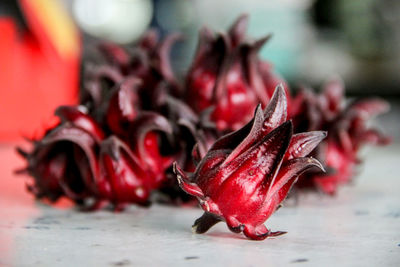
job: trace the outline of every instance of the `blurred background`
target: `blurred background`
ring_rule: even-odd
[[[9,140],[24,135],[31,137],[40,136],[45,128],[51,126],[53,110],[58,105],[75,103],[79,94],[80,70],[87,59],[93,56],[94,44],[106,40],[129,46],[133,43],[150,27],[158,28],[163,35],[172,32],[181,32],[186,37],[173,48],[172,59],[176,73],[182,77],[190,62],[196,48],[199,27],[205,25],[217,30],[226,29],[238,15],[244,12],[250,14],[249,35],[259,37],[272,32],[273,37],[261,52],[261,57],[273,63],[276,69],[295,88],[297,84],[307,84],[318,88],[323,81],[335,74],[339,75],[345,80],[348,96],[378,95],[396,102],[400,95],[400,1],[395,0],[252,0],[46,0],[0,0],[0,139]],[[388,121],[388,127],[398,123],[396,117]]]

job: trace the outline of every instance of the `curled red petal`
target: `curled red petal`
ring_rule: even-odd
[[[137,148],[137,150],[141,158],[145,158],[149,157],[148,152],[145,146],[145,139],[149,132],[157,131],[161,131],[169,136],[171,136],[173,132],[173,129],[169,121],[163,116],[157,113],[153,112],[142,112],[135,120],[131,126],[131,134],[132,138],[133,146]]]
[[[117,67],[127,68],[129,64],[130,57],[126,50],[124,49],[120,46],[113,43],[107,42],[100,43],[98,47],[107,60],[109,62],[114,65],[119,66]]]
[[[288,161],[283,164],[281,168],[280,173],[275,180],[274,183],[268,192],[267,201],[270,199],[278,198],[278,202],[281,202],[286,197],[288,192],[295,181],[296,178],[308,169],[315,167],[323,171],[325,170],[321,163],[317,160],[313,158],[306,158],[302,157],[300,158],[296,158]]]
[[[55,129],[42,139],[41,142],[44,145],[48,145],[64,141],[71,142],[79,147],[84,153],[88,162],[90,170],[90,176],[84,175],[83,176],[85,186],[89,189],[91,193],[96,194],[97,190],[97,181],[100,177],[99,173],[99,169],[96,152],[98,144],[95,138],[88,132],[69,123],[64,123],[63,125]],[[86,172],[85,170],[82,171]]]
[[[154,58],[154,62],[156,69],[158,69],[163,76],[168,82],[175,83],[176,81],[172,69],[170,62],[170,55],[172,46],[179,40],[182,39],[182,35],[178,33],[174,33],[174,34],[167,35],[167,37],[161,42],[159,46],[156,50],[156,54]]]
[[[105,137],[103,131],[94,119],[87,114],[86,114],[84,106],[61,106],[56,109],[55,113],[61,120],[63,124],[67,122],[71,123],[75,126],[81,128],[90,133],[91,133],[94,138],[99,142]]]
[[[174,172],[177,176],[178,182],[180,187],[186,192],[196,197],[200,198],[204,198],[204,195],[202,191],[199,186],[193,183],[191,183],[189,178],[186,174],[175,162],[173,165]]]
[[[290,160],[290,159],[304,157],[311,153],[320,142],[327,136],[327,132],[321,131],[313,131],[311,132],[300,133],[293,135],[293,136],[288,150],[285,156],[286,158]]]
[[[109,138],[102,142],[100,153],[100,164],[103,176],[105,176],[110,185],[111,191],[111,201],[116,204],[127,203],[146,203],[149,196],[149,191],[153,186],[153,180],[149,175],[142,167],[139,161],[124,142],[114,136],[110,136]]]

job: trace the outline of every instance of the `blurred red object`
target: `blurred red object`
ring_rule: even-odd
[[[57,106],[77,103],[78,93],[80,50],[80,40],[78,31],[59,3],[54,0],[19,0],[18,3],[28,29],[21,32],[18,28],[15,19],[11,17],[0,17],[0,140],[15,140],[22,136],[33,138],[41,136],[48,127],[55,123],[54,111]]]

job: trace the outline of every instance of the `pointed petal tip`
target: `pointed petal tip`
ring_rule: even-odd
[[[232,42],[232,45],[235,47],[241,43],[242,43],[246,36],[245,35],[248,25],[249,18],[248,14],[242,14],[236,19],[230,28],[228,32],[229,37]]]
[[[277,231],[273,232],[270,232],[269,236],[271,237],[275,237],[283,235],[287,233],[287,231]]]
[[[270,32],[272,33],[268,33],[264,38],[268,40],[272,38],[274,35],[274,33]]]
[[[328,131],[315,131],[315,140],[318,145],[323,139],[325,139],[328,135]]]
[[[261,103],[259,103],[256,108],[254,112],[254,117],[261,116],[263,116],[263,112],[262,108]]]
[[[189,194],[196,197],[201,199],[205,197],[201,189],[197,184],[190,182],[190,179],[186,173],[180,168],[176,162],[174,162],[173,165],[173,170],[176,175],[179,187],[184,191]]]
[[[324,167],[318,160],[312,157],[309,157],[307,161],[308,164],[314,165],[314,166],[319,168],[322,172],[326,172],[325,168]]]
[[[106,154],[110,156],[113,160],[118,161],[120,157],[120,154],[119,149],[120,143],[119,139],[115,136],[111,136],[109,137],[101,143],[100,153],[101,155]]]
[[[312,131],[308,132],[305,132],[305,134],[309,134],[312,135],[312,136],[314,140],[318,140],[319,142],[323,140],[323,139],[327,137],[328,133],[328,131]]]
[[[184,178],[187,178],[185,173],[178,165],[176,161],[174,161],[172,165],[174,174],[175,174],[179,184],[182,188],[182,190],[187,179]]]
[[[20,169],[17,169],[12,172],[16,175],[30,174],[29,173],[29,172],[28,168],[24,168]]]
[[[283,83],[279,83],[276,87],[270,101],[270,103],[275,103],[284,102],[286,106],[287,104],[285,103],[287,102],[287,98]],[[288,107],[284,107],[286,108]]]
[[[275,90],[267,106],[265,107],[264,112],[265,119],[266,121],[264,122],[265,126],[266,127],[270,130],[274,129],[279,126],[286,121],[287,121],[287,100],[285,90],[284,90],[282,85],[278,85],[275,89]]]
[[[282,98],[286,103],[287,99],[286,92],[284,86],[284,84],[283,83],[279,83],[276,88],[275,90],[279,97],[280,98]]]
[[[268,34],[261,38],[255,41],[252,45],[253,50],[257,52],[273,37],[273,34],[271,33],[269,34]]]
[[[248,22],[249,18],[249,14],[247,13],[242,13],[234,22],[231,29],[237,29],[241,30],[246,27],[247,27]]]
[[[286,94],[284,88],[284,84],[281,82],[276,86],[275,91],[279,91],[279,93],[284,94],[286,97]]]
[[[262,37],[256,42],[259,43],[263,43],[263,44],[270,40],[274,35],[273,33],[269,33],[267,34],[263,37]]]
[[[177,163],[175,160],[172,164],[174,174],[177,174]]]
[[[22,157],[26,159],[27,157],[28,159],[29,154],[28,152],[24,150],[20,147],[17,147],[16,150],[17,154],[18,154]]]

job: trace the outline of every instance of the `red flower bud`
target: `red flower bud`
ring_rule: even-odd
[[[168,121],[162,116],[152,112],[142,112],[128,125],[126,142],[112,136],[103,142],[104,133],[94,120],[83,111],[83,107],[69,107],[65,106],[57,109],[56,114],[61,118],[61,125],[49,131],[43,139],[37,142],[32,153],[27,153],[19,149],[20,154],[27,158],[28,166],[23,172],[27,172],[34,177],[34,183],[27,188],[39,198],[47,198],[52,201],[56,201],[59,197],[64,196],[83,204],[89,199],[96,201],[90,209],[97,209],[107,202],[113,203],[118,210],[125,204],[130,203],[147,204],[151,191],[160,187],[164,181],[166,169],[172,165],[173,157],[161,155],[160,149],[161,131],[168,136],[172,134],[172,129]],[[127,145],[129,140],[132,144],[133,150]],[[121,111],[121,118],[123,122],[123,115]]]
[[[171,166],[173,161],[173,156],[165,156],[160,153],[161,146],[160,141],[163,133],[166,139],[171,137],[173,130],[168,120],[164,117],[154,112],[142,112],[131,126],[131,141],[133,149],[133,153],[138,159],[140,164],[147,172],[151,173],[151,181],[153,184],[153,188],[158,188],[165,177],[165,170]]]
[[[141,88],[142,103],[145,105],[151,105],[151,102],[155,96],[155,90],[161,82],[167,83],[171,94],[177,96],[182,94],[181,89],[174,75],[170,62],[170,53],[172,45],[181,38],[181,34],[173,34],[167,35],[164,40],[160,40],[159,35],[156,30],[152,29],[146,32],[135,46],[129,51],[115,44],[109,43],[102,43],[99,47],[110,67],[118,69],[122,76],[127,77],[136,77],[142,81]]]
[[[132,136],[133,150],[123,141],[115,136],[111,136],[101,144],[100,155],[100,160],[101,176],[109,183],[110,193],[107,199],[114,203],[119,207],[125,203],[130,203],[147,204],[151,192],[161,186],[165,177],[165,170],[171,166],[173,158],[169,156],[161,156],[159,140],[160,137],[159,130],[167,134],[172,134],[172,130],[167,120],[162,116],[152,112],[143,112],[131,123],[132,130],[130,136]]]
[[[372,99],[358,100],[354,101],[345,107],[344,102],[344,86],[341,80],[335,79],[330,81],[326,84],[322,93],[318,95],[309,90],[303,90],[296,98],[293,102],[294,106],[292,116],[297,130],[324,130],[328,131],[328,137],[322,144],[314,154],[327,168],[327,173],[314,172],[309,175],[317,188],[328,194],[334,194],[340,185],[348,183],[355,173],[354,168],[359,163],[358,154],[359,149],[365,144],[386,144],[391,140],[378,131],[367,127],[367,121],[372,117],[388,110],[389,106],[385,101],[376,98]],[[305,180],[300,181],[299,185],[306,186],[310,184]]]
[[[27,158],[28,166],[26,170],[34,179],[34,183],[29,186],[30,191],[35,194],[38,198],[47,198],[52,201],[56,201],[60,196],[66,196],[75,201],[81,201],[88,197],[97,193],[96,177],[98,170],[98,166],[96,154],[98,146],[104,135],[102,131],[92,118],[79,109],[83,107],[69,107],[65,106],[57,109],[56,114],[61,118],[61,124],[53,130],[49,131],[43,139],[34,143],[34,150],[30,153],[26,153],[21,150],[19,151]]]
[[[211,106],[216,107],[211,115],[211,119],[215,122],[218,129],[222,131],[236,130],[241,127],[249,121],[253,115],[253,111],[259,102],[266,106],[276,86],[284,81],[274,74],[273,74],[270,67],[267,63],[260,61],[257,55],[261,48],[270,37],[270,35],[256,41],[247,41],[245,38],[245,33],[247,26],[247,16],[241,16],[233,25],[227,34],[221,33],[216,36],[205,27],[200,33],[200,39],[196,55],[194,61],[188,74],[186,85],[188,91],[187,100],[198,113]]]
[[[288,191],[301,173],[312,167],[322,168],[321,164],[315,159],[305,157],[326,135],[322,132],[305,133],[293,136],[292,123],[286,120],[286,99],[283,87],[278,87],[264,113],[258,105],[252,121],[237,131],[224,136],[217,140],[197,166],[196,171],[191,175],[187,175],[175,163],[174,167],[181,188],[188,193],[197,197],[205,214],[194,223],[194,230],[198,233],[206,232],[213,224],[223,220],[233,232],[244,232],[245,236],[251,239],[259,240],[282,234],[284,232],[270,232],[263,224],[277,208],[287,195]]]
[[[114,136],[111,136],[101,144],[100,158],[101,174],[107,181],[109,183],[110,193],[107,197],[111,202],[120,205],[126,203],[133,203],[146,204],[150,193],[154,186],[154,180],[150,175],[143,167],[139,159],[135,156],[127,145],[121,140]]]

